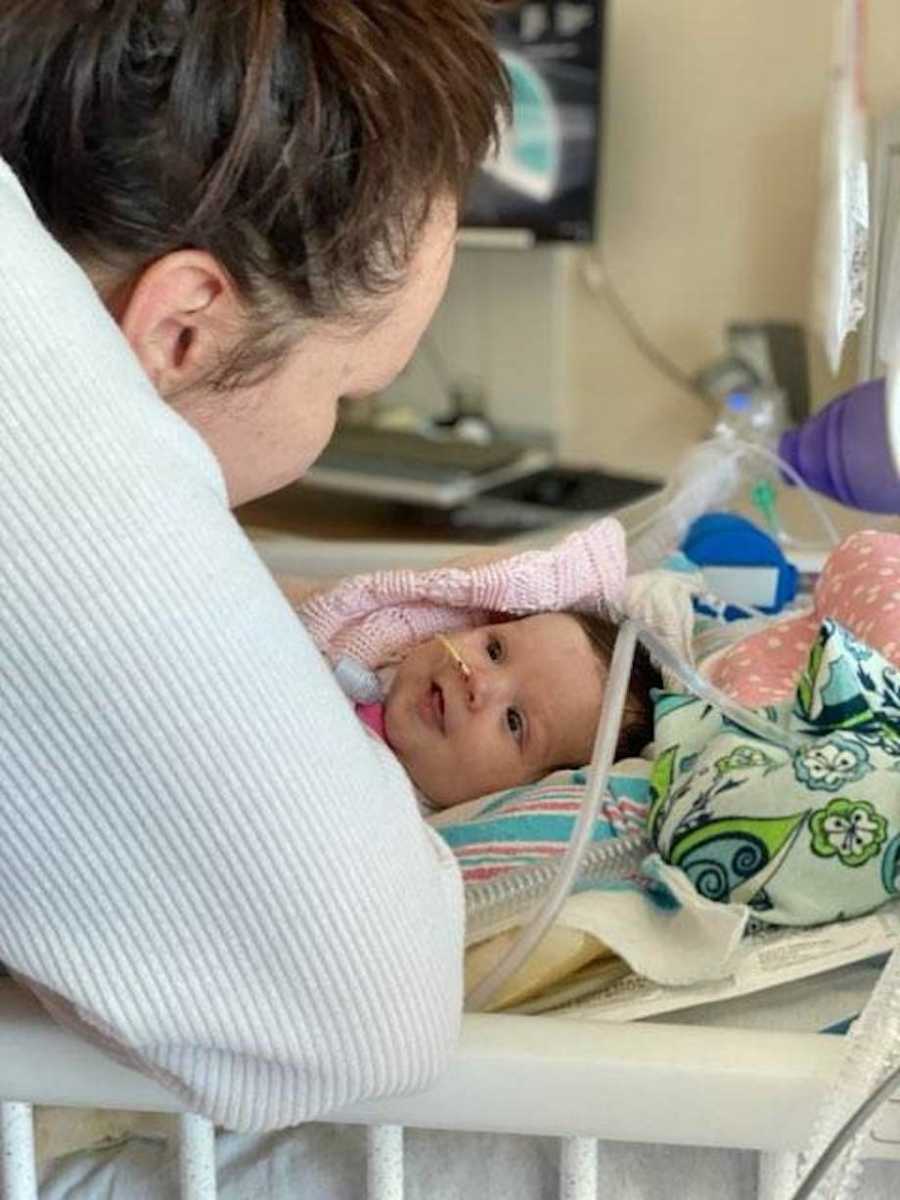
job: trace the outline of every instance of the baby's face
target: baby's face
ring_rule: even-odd
[[[385,714],[387,740],[417,786],[431,802],[444,808],[488,793],[535,780],[558,766],[588,762],[599,716],[605,673],[579,624],[567,614],[544,614],[451,635],[452,643],[470,669],[467,679],[443,645],[435,639],[416,648],[401,662],[387,695]]]

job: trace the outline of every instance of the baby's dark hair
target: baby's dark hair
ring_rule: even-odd
[[[616,759],[638,755],[653,738],[653,707],[650,695],[651,689],[662,687],[662,679],[643,645],[637,643],[616,750]],[[585,633],[598,660],[607,667],[611,660],[618,630],[614,623],[596,615],[570,611],[568,615],[573,617]]]
[[[0,154],[19,176],[41,220],[91,274],[124,283],[169,251],[191,248],[211,252],[233,279],[251,320],[246,337],[209,383],[226,388],[264,375],[296,340],[298,318],[341,317],[365,321],[378,318],[378,300],[401,282],[433,203],[446,195],[461,197],[474,170],[498,135],[498,113],[509,108],[509,86],[489,30],[490,0],[56,0],[5,0],[0,7]]]

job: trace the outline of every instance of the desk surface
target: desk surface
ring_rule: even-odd
[[[234,514],[245,528],[261,528],[328,540],[419,541],[463,541],[472,539],[450,526],[444,510],[427,510],[401,503],[334,492],[315,487],[294,485],[242,506]]]
[[[314,487],[294,485],[236,509],[237,519],[247,528],[268,530],[326,541],[361,541],[415,543],[490,543],[516,538],[517,530],[488,531],[455,524],[446,510],[422,508],[391,501],[341,494]],[[778,496],[779,517],[794,541],[824,548],[826,543],[822,523],[806,497],[797,490],[785,487]],[[832,522],[839,537],[861,528],[877,528],[900,533],[900,516],[875,516],[852,511],[820,498],[821,507]],[[559,533],[572,524],[587,519],[588,514],[559,513]],[[757,520],[759,516],[745,499],[738,498],[732,507]]]

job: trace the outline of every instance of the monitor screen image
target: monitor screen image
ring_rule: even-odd
[[[532,0],[515,11],[495,18],[495,37],[512,84],[514,111],[512,127],[504,130],[499,153],[479,172],[467,197],[462,224],[469,228],[527,229],[537,240],[589,241],[594,237],[599,144],[599,108],[604,0]]]

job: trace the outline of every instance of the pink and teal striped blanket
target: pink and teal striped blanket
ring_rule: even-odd
[[[566,769],[556,772],[536,784],[515,788],[447,811],[431,821],[458,859],[465,883],[483,882],[516,868],[558,857],[566,849],[585,792],[586,774],[581,770]],[[645,827],[650,800],[649,776],[650,764],[638,759],[619,764],[608,782],[607,793],[594,829],[593,840],[599,842]]]

